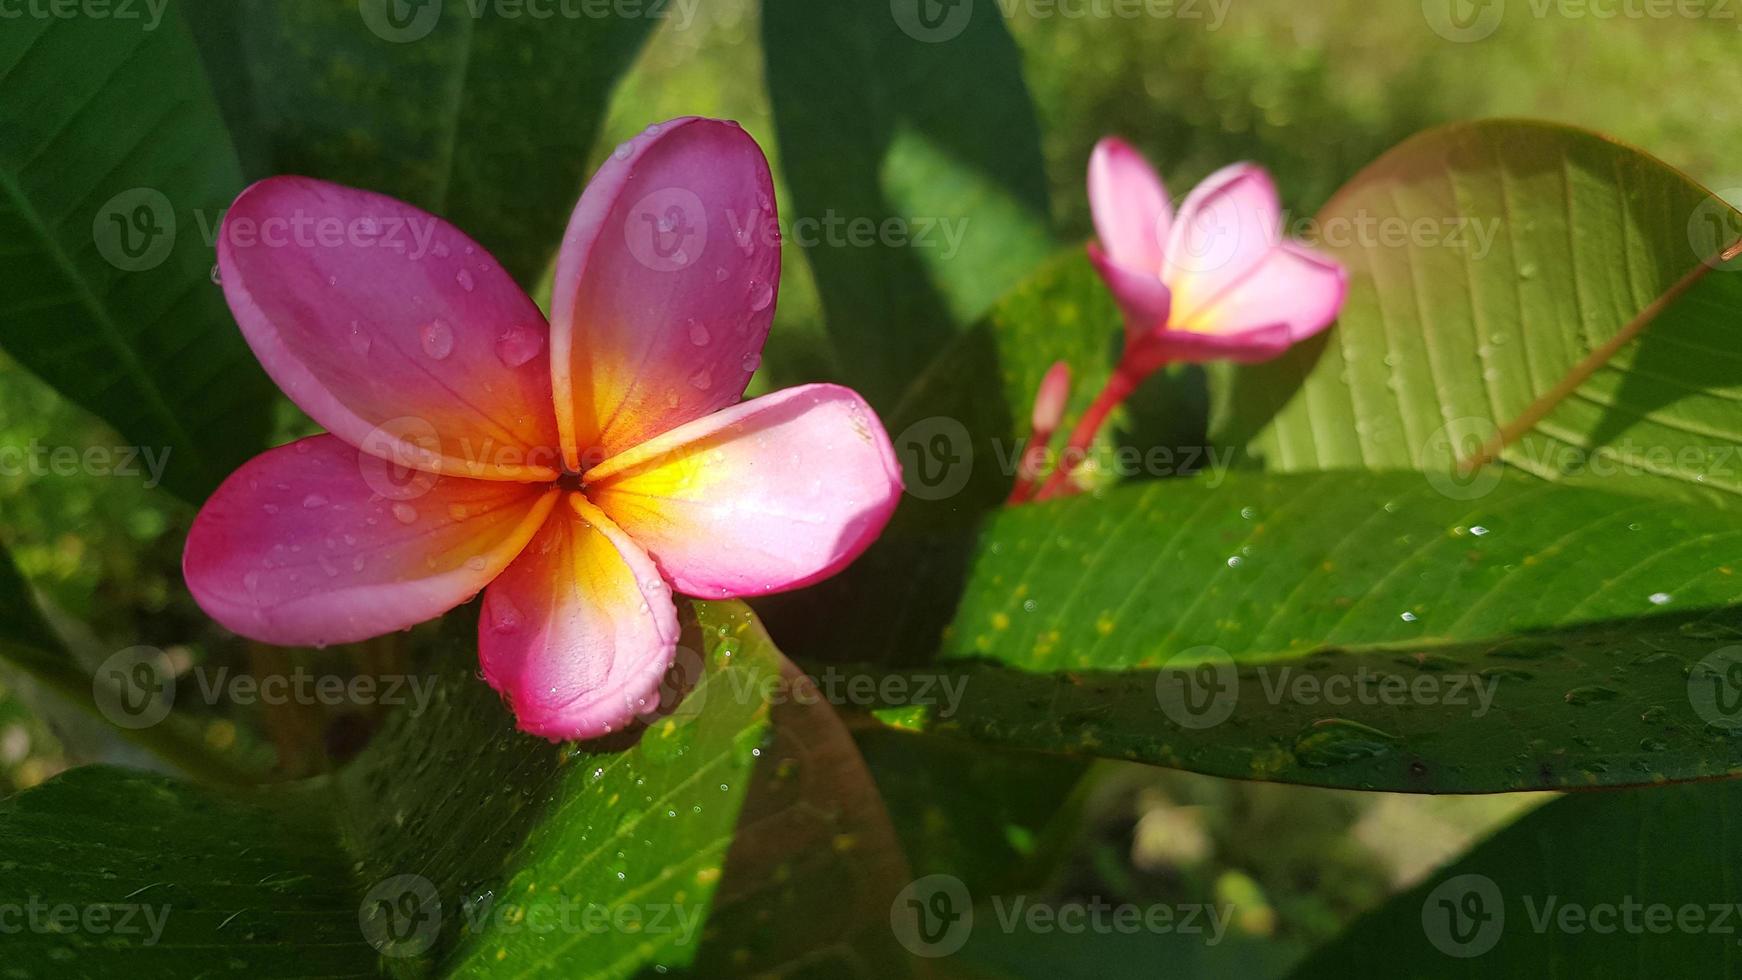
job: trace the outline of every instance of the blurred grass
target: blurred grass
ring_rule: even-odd
[[[1308,214],[1361,166],[1416,130],[1452,120],[1499,115],[1535,116],[1593,128],[1643,147],[1742,204],[1742,101],[1742,36],[1737,19],[1535,18],[1532,5],[1515,3],[1491,38],[1455,44],[1433,33],[1417,2],[1245,0],[1227,5],[1224,22],[1204,0],[1198,18],[1076,19],[1018,13],[1011,18],[1041,123],[1060,240],[1077,241],[1090,233],[1082,173],[1091,146],[1103,134],[1119,132],[1151,155],[1177,197],[1212,169],[1240,158],[1259,161],[1275,173],[1288,206]],[[1098,795],[1090,829],[1055,886],[1060,892],[1238,901],[1244,933],[1296,943],[1316,942],[1536,798],[1421,799],[1227,782],[1139,767],[1122,767]],[[99,650],[146,643],[246,665],[246,652],[218,636],[180,586],[179,552],[191,510],[132,477],[0,475],[0,539],[51,606],[81,623]],[[755,0],[715,0],[688,30],[660,29],[614,99],[594,162],[654,120],[690,113],[737,118],[758,138],[781,173],[763,74]],[[120,445],[118,437],[0,356],[0,447]],[[820,337],[817,296],[801,251],[789,244],[768,371],[783,382],[839,373]],[[25,787],[94,752],[69,753],[52,725],[0,685],[0,792]]]

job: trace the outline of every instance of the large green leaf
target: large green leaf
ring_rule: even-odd
[[[1447,468],[1507,429],[1506,464],[1544,479],[1576,478],[1653,494],[1688,494],[1732,506],[1742,492],[1742,431],[1734,405],[1742,395],[1742,358],[1736,342],[1742,283],[1734,263],[1717,272],[1715,257],[1742,238],[1742,214],[1662,162],[1595,134],[1538,123],[1501,121],[1447,126],[1408,140],[1356,176],[1317,216],[1324,247],[1352,273],[1349,300],[1332,331],[1273,362],[1231,372],[1216,441],[1246,448],[1272,470]]]
[[[1733,831],[1742,802],[1742,782],[1728,781],[1630,792],[1573,794],[1534,811],[1424,882],[1356,923],[1342,938],[1317,952],[1294,976],[1302,978],[1383,975],[1403,978],[1672,976],[1722,978],[1742,976],[1742,954],[1736,943],[1742,911],[1742,888],[1734,871],[1742,862],[1742,842]]]
[[[363,0],[359,2],[286,4],[262,0],[197,0],[202,51],[224,97],[226,116],[241,135],[252,174],[300,173],[387,193],[441,214],[478,239],[523,283],[531,283],[553,252],[587,175],[586,167],[614,85],[654,26],[681,13],[678,5],[649,4],[630,17],[579,6],[481,4],[471,0]]]
[[[0,251],[0,346],[70,400],[105,419],[133,444],[126,463],[112,454],[78,464],[112,468],[167,457],[164,484],[190,501],[202,499],[232,468],[261,447],[266,431],[270,386],[232,324],[221,294],[210,281],[213,231],[222,209],[242,186],[237,162],[188,35],[172,9],[160,25],[149,20],[142,5],[137,18],[33,17],[10,20],[0,39],[0,80],[7,93],[0,111]]]
[[[939,645],[935,659],[911,672],[942,673],[964,692],[957,707],[940,698],[890,717],[905,727],[1026,747],[1128,758],[1222,775],[1403,791],[1472,792],[1651,782],[1729,774],[1742,769],[1727,692],[1702,700],[1700,692],[1728,682],[1728,656],[1742,650],[1742,585],[1733,563],[1739,530],[1726,511],[1507,476],[1478,501],[1453,500],[1420,473],[1241,474],[1170,480],[998,513],[962,542],[938,534],[940,552],[966,555],[961,581],[952,589],[918,574],[909,588],[874,600],[910,626],[941,622],[942,632],[847,634],[838,644],[845,654],[890,662]]]
[[[1038,128],[1021,71],[1019,52],[996,10],[955,4],[941,30],[927,29],[916,12],[920,7],[824,0],[768,0],[763,5],[763,41],[783,171],[794,200],[782,218],[789,237],[804,246],[817,282],[841,376],[882,408],[892,404],[916,371],[1047,253],[1049,211]]]
[[[0,804],[0,896],[14,915],[6,941],[8,968],[25,977],[94,976],[178,977],[238,973],[266,977],[375,977],[378,958],[358,928],[357,895],[328,810],[306,794],[286,794],[265,802],[241,800],[161,776],[105,767],[79,768]]]
[[[0,899],[91,907],[149,900],[171,904],[170,927],[155,948],[144,937],[78,929],[9,936],[8,953],[29,963],[79,963],[88,972],[175,976],[245,969],[264,975],[374,975],[378,949],[397,973],[624,977],[657,967],[711,976],[809,968],[863,976],[902,975],[906,968],[887,926],[889,903],[908,876],[889,824],[850,739],[830,709],[786,686],[795,676],[742,605],[715,603],[686,612],[681,664],[702,674],[691,691],[645,729],[595,743],[555,745],[515,733],[499,701],[474,674],[466,621],[459,622],[428,701],[415,700],[358,760],[334,778],[231,801],[165,781],[108,770],[83,770],[17,798],[0,820],[0,836],[25,841],[0,868]],[[807,929],[784,928],[803,913]]]

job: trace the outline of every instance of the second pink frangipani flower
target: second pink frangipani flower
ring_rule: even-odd
[[[770,327],[780,271],[771,177],[759,146],[734,123],[683,118],[650,129],[607,160],[578,202],[558,256],[550,322],[485,250],[446,222],[385,196],[298,177],[269,178],[245,190],[226,215],[217,252],[225,295],[250,346],[282,390],[328,432],[262,454],[233,474],[204,505],[188,535],[183,574],[199,605],[234,632],[271,644],[312,645],[362,640],[434,618],[483,591],[478,654],[485,679],[507,698],[522,730],[554,739],[600,736],[653,713],[680,633],[673,592],[709,598],[759,595],[802,586],[838,571],[865,549],[887,522],[901,494],[900,471],[883,427],[858,394],[835,385],[805,385],[740,403]]]
[[[1347,292],[1347,274],[1339,264],[1283,234],[1283,217],[1274,183],[1262,168],[1237,163],[1215,172],[1189,193],[1176,214],[1159,175],[1133,147],[1111,136],[1097,144],[1089,164],[1088,195],[1099,240],[1088,245],[1089,257],[1122,311],[1126,335],[1125,350],[1107,382],[1076,424],[1058,465],[1033,499],[1045,499],[1073,491],[1071,472],[1086,455],[1109,414],[1149,376],[1169,363],[1219,360],[1262,362],[1326,328],[1337,316]],[[1015,504],[1029,499],[1030,481],[1020,476],[1009,500]]]
[[[1123,311],[1126,321],[1128,370],[1143,374],[1167,362],[1222,359],[1253,361],[1269,359],[1328,326],[1336,317],[1346,295],[1347,275],[1339,264],[1283,234],[1283,218],[1276,190],[1267,172],[1251,164],[1233,164],[1212,174],[1189,193],[1175,214],[1159,175],[1137,151],[1118,138],[1104,138],[1093,151],[1088,174],[1088,193],[1099,242],[1089,244],[1089,255]]]

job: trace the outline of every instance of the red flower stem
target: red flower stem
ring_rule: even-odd
[[[1136,389],[1142,379],[1129,373],[1122,364],[1117,367],[1072,431],[1069,442],[1061,454],[1057,467],[1034,499],[1040,501],[1077,491],[1070,489],[1069,475],[1086,457],[1089,449],[1110,413]]]

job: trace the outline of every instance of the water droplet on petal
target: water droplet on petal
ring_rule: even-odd
[[[747,373],[754,373],[760,365],[761,357],[759,353],[753,351],[745,354],[741,361],[741,367]]]
[[[614,158],[620,161],[628,159],[633,153],[633,146],[631,142],[625,142],[618,145],[615,149],[613,153]]]
[[[726,267],[722,266],[716,269],[715,278],[716,282],[724,282],[730,275],[729,271]]]
[[[774,287],[769,283],[760,279],[752,279],[750,285],[750,292],[749,296],[753,310],[759,312],[768,308],[774,300]]]
[[[351,349],[359,356],[368,355],[372,345],[372,339],[368,332],[364,329],[358,321],[352,320],[349,326],[348,338]]]
[[[417,510],[409,504],[402,502],[393,504],[392,511],[394,516],[400,523],[409,525],[415,522],[419,516]]]
[[[690,384],[696,389],[705,391],[711,387],[712,380],[711,373],[711,367],[704,366],[691,375],[689,379]]]
[[[688,326],[690,342],[699,348],[707,345],[711,338],[707,326],[694,319],[690,319]]]
[[[465,292],[469,293],[473,291],[475,287],[475,283],[472,274],[467,270],[462,268],[456,272],[456,282]]]
[[[495,348],[499,360],[505,365],[511,368],[521,367],[531,361],[543,350],[544,340],[536,331],[522,326],[513,326],[501,333],[496,341]]]
[[[465,564],[468,569],[475,571],[482,571],[486,566],[486,560],[481,556],[474,556],[467,558]]]
[[[314,510],[324,507],[328,504],[328,499],[320,494],[311,493],[304,498],[301,505],[306,509]]]
[[[425,325],[420,332],[421,343],[425,354],[434,359],[441,360],[449,356],[452,352],[454,344],[452,329],[445,320],[437,319]]]

